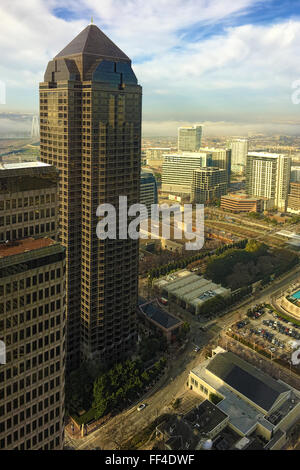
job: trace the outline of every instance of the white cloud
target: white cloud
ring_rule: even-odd
[[[233,102],[243,98],[242,94],[253,96],[253,104],[261,103],[270,106],[280,99],[290,104],[291,83],[300,78],[300,63],[297,59],[300,43],[300,21],[283,21],[274,25],[247,25],[218,30],[218,22],[227,21],[234,15],[240,15],[261,1],[253,0],[159,0],[76,0],[0,0],[0,48],[1,52],[0,77],[7,85],[8,96],[12,96],[12,91],[18,88],[28,94],[37,95],[38,82],[42,80],[47,63],[55,55],[87,25],[91,12],[94,16],[94,22],[133,59],[133,65],[144,92],[147,103],[161,99],[173,120],[180,118],[180,112],[176,103],[178,98],[186,97],[186,101],[200,107],[206,94],[211,98],[211,108],[217,108],[213,93],[225,92],[229,111]],[[193,28],[200,30],[208,25],[219,34],[201,40],[191,39]],[[53,15],[53,8],[69,8],[77,14],[78,20],[64,20]],[[294,107],[290,110],[289,119],[298,112],[298,108]],[[164,109],[160,109],[160,119],[168,119]],[[208,112],[207,104],[201,110],[201,118]],[[189,109],[184,107],[182,117],[188,116]],[[151,113],[144,109],[147,119],[152,119]],[[241,113],[254,112],[241,108]],[[189,41],[185,34],[189,30]],[[207,118],[214,119],[211,113]]]

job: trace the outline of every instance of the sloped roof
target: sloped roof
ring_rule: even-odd
[[[95,55],[99,57],[121,59],[130,61],[129,57],[116,46],[96,25],[92,24],[87,27],[72,40],[55,58],[63,57],[67,57],[79,54],[84,54]]]
[[[227,352],[218,354],[211,360],[207,367],[208,370],[221,379],[230,386],[266,411],[269,411],[281,394],[288,391],[288,388],[268,375],[257,369],[231,352]]]

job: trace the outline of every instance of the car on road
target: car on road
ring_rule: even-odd
[[[194,350],[194,352],[199,352],[200,348],[199,347],[195,347]]]
[[[142,411],[146,406],[146,404],[142,403],[144,404],[140,404],[137,408],[137,411]]]

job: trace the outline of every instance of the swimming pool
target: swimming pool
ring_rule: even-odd
[[[298,291],[292,295],[292,298],[296,299],[300,299],[300,290]]]

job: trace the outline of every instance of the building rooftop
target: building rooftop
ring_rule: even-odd
[[[240,393],[258,406],[264,410],[269,411],[273,406],[280,396],[281,394],[289,391],[288,387],[259,370],[254,367],[231,352],[224,352],[226,353],[217,354],[210,362],[207,367],[207,370],[218,377],[233,389]]]
[[[230,289],[224,288],[201,276],[194,274],[187,270],[180,270],[154,282],[160,289],[164,289],[169,293],[171,293],[177,297],[182,299],[196,306],[217,295],[227,295],[230,293]]]
[[[251,197],[244,193],[229,193],[221,196],[221,199],[228,199],[242,201],[248,202],[252,201],[254,202],[258,201],[263,198],[255,197]]]
[[[95,25],[92,24],[88,26],[71,41],[55,58],[65,57],[69,57],[74,55],[83,54],[93,55],[98,57],[110,59],[121,59],[130,62],[129,57],[115,44]]]
[[[181,324],[181,320],[180,320],[169,313],[165,310],[161,308],[156,300],[151,300],[153,301],[139,305],[140,311],[146,316],[154,322],[166,329],[169,329]]]
[[[264,152],[259,152],[251,151],[253,152],[248,152],[248,156],[254,156],[261,157],[274,158],[274,159],[279,157],[281,156],[285,156],[285,154],[279,154]]]
[[[56,242],[49,238],[41,238],[37,239],[31,238],[25,238],[27,239],[19,240],[14,242],[0,243],[0,258],[9,257],[7,256],[16,255],[38,249],[47,247],[56,244]]]
[[[0,163],[0,170],[5,170],[24,169],[28,168],[47,167],[51,167],[51,165],[38,161],[33,161],[31,162],[11,163]]]
[[[204,433],[208,433],[212,431],[229,416],[222,411],[215,405],[211,401],[205,400],[199,405],[184,416],[185,420],[192,424],[199,432]]]
[[[157,426],[156,430],[163,434],[166,447],[173,450],[180,449],[188,450],[191,449],[195,449],[199,442],[201,437],[200,434],[196,428],[194,428],[180,416],[172,416],[166,421]]]

